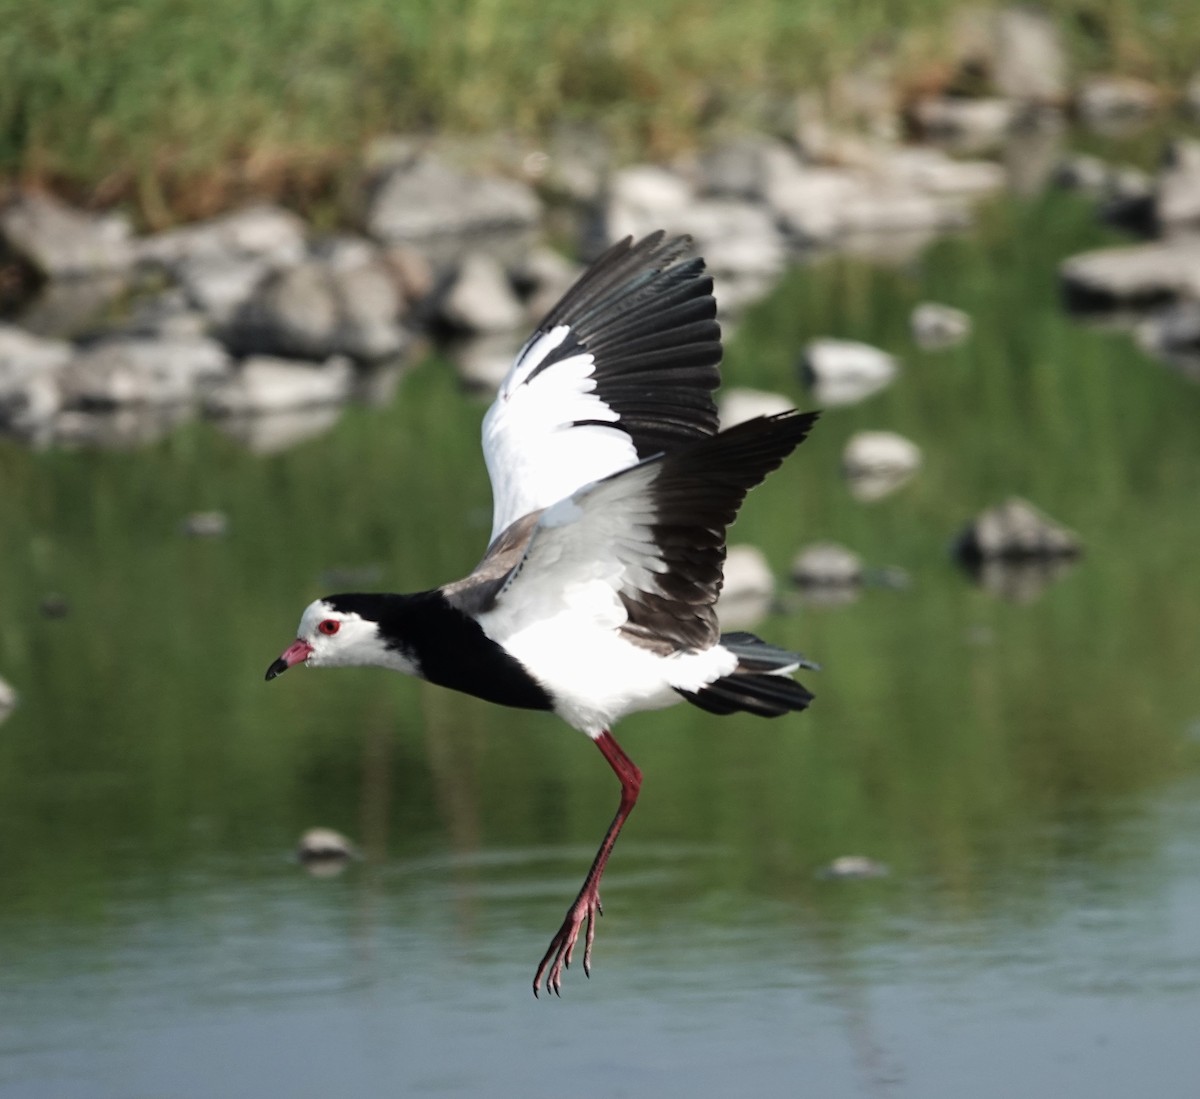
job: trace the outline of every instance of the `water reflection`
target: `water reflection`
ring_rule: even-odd
[[[797,273],[746,316],[729,351],[729,378],[807,402],[794,370],[798,349],[819,332],[903,353],[906,369],[887,390],[827,414],[800,456],[753,495],[734,533],[782,576],[803,542],[835,540],[911,582],[855,584],[853,600],[820,614],[789,592],[762,632],[819,660],[812,711],[784,722],[722,721],[682,707],[628,721],[621,742],[647,776],[642,800],[613,857],[593,980],[574,980],[561,1004],[534,1003],[527,984],[616,792],[594,748],[549,717],[498,709],[385,674],[298,672],[282,692],[264,689],[261,669],[293,627],[297,595],[346,586],[413,590],[470,570],[486,539],[488,487],[478,452],[480,406],[464,399],[451,364],[432,360],[403,380],[392,405],[346,408],[333,425],[282,453],[250,454],[209,423],[185,423],[144,453],[0,449],[5,515],[0,552],[0,673],[21,699],[0,730],[0,892],[0,1095],[507,1094],[762,1095],[1135,1094],[1153,1077],[1157,1095],[1190,1095],[1200,967],[1200,803],[1194,783],[1200,581],[1190,563],[1200,530],[1199,390],[1169,372],[1152,369],[1125,337],[1078,328],[1057,309],[1055,265],[1097,241],[1088,210],[1063,197],[995,208],[979,241],[944,242],[903,273],[841,260]],[[965,582],[946,552],[964,516],[1015,492],[1070,520],[1089,556],[1032,600],[997,599]],[[902,492],[867,506],[853,499],[838,471],[845,440],[862,430],[894,430],[921,443],[923,469]],[[928,298],[969,312],[973,339],[927,357],[909,342],[911,305]],[[334,878],[311,878],[292,856],[296,838],[317,822],[349,837],[362,854]],[[890,868],[886,878],[828,881],[820,869],[856,852]],[[203,512],[228,518],[224,537],[186,537],[179,520]],[[48,619],[37,604],[49,592],[71,613]]]

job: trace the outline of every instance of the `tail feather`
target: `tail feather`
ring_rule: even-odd
[[[819,667],[801,655],[770,645],[750,633],[722,634],[721,645],[739,658],[736,670],[696,691],[676,689],[681,696],[694,705],[709,712],[721,715],[744,712],[766,717],[775,717],[807,708],[815,696],[804,685],[790,678],[789,674],[801,667],[813,669]]]

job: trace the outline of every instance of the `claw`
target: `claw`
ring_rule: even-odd
[[[595,920],[599,910],[599,900],[594,890],[584,889],[568,910],[562,925],[551,941],[536,971],[533,985],[535,997],[543,985],[549,991],[561,996],[561,983],[563,971],[570,967],[578,941],[581,928],[586,924],[583,964],[586,976],[590,977],[592,943],[595,936]]]

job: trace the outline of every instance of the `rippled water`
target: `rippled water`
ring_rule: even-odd
[[[380,587],[418,590],[469,570],[487,537],[488,489],[475,441],[482,406],[461,398],[444,364],[431,360],[405,381],[390,407],[349,410],[331,433],[277,457],[253,457],[205,425],[184,426],[151,450],[128,454],[32,453],[0,443],[0,673],[21,692],[21,705],[0,728],[0,1096],[481,1095],[1194,1096],[1200,1012],[1200,574],[1193,565],[1200,529],[1200,389],[1141,356],[1123,335],[1080,327],[1057,308],[1056,259],[1104,239],[1084,206],[1062,197],[994,208],[975,239],[945,242],[899,272],[837,260],[799,272],[743,321],[730,345],[727,379],[805,397],[793,373],[798,346],[814,332],[870,340],[904,357],[901,380],[863,405],[831,411],[795,459],[753,496],[734,538],[762,545],[780,577],[799,543],[832,537],[910,578],[837,608],[800,607],[793,592],[760,632],[822,660],[812,711],[776,722],[714,718],[687,707],[627,720],[617,735],[647,776],[642,799],[609,866],[592,980],[572,969],[560,1001],[533,1000],[531,974],[615,807],[616,784],[594,748],[550,717],[502,710],[377,671],[297,672],[267,686],[261,678],[330,568],[380,574]],[[1017,603],[976,586],[950,563],[946,547],[970,515],[1015,491],[1079,531],[1088,549],[1082,563]],[[858,428],[897,429],[924,448],[924,466],[914,483],[875,505],[853,501],[837,471],[844,440]],[[969,310],[977,331],[963,348],[924,355],[906,334],[910,306],[930,296]],[[336,878],[312,878],[290,857],[297,836],[313,824],[347,832],[365,855]],[[854,883],[820,875],[832,858],[859,853],[888,864],[888,876]],[[200,508],[228,514],[226,538],[186,540],[179,520]],[[61,618],[38,612],[52,592],[68,610]]]

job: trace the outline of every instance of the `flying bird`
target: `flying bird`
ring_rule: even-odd
[[[726,532],[745,496],[806,437],[818,414],[793,410],[720,430],[712,394],[720,383],[721,342],[711,281],[700,258],[687,257],[691,241],[657,232],[636,243],[629,237],[609,249],[571,287],[520,350],[483,421],[482,443],[495,501],[490,542],[479,565],[465,578],[416,594],[335,594],[312,602],[302,614],[296,640],[268,667],[267,681],[295,666],[379,665],[506,706],[551,711],[593,740],[621,783],[620,803],[577,896],[537,967],[532,987],[557,993],[583,930],[583,970],[590,976],[601,876],[621,829],[637,800],[643,776],[610,732],[624,715],[685,701],[715,714],[744,711],[769,718],[806,708],[814,696],[790,674],[813,663],[744,632],[721,634],[714,608],[722,585]]]

